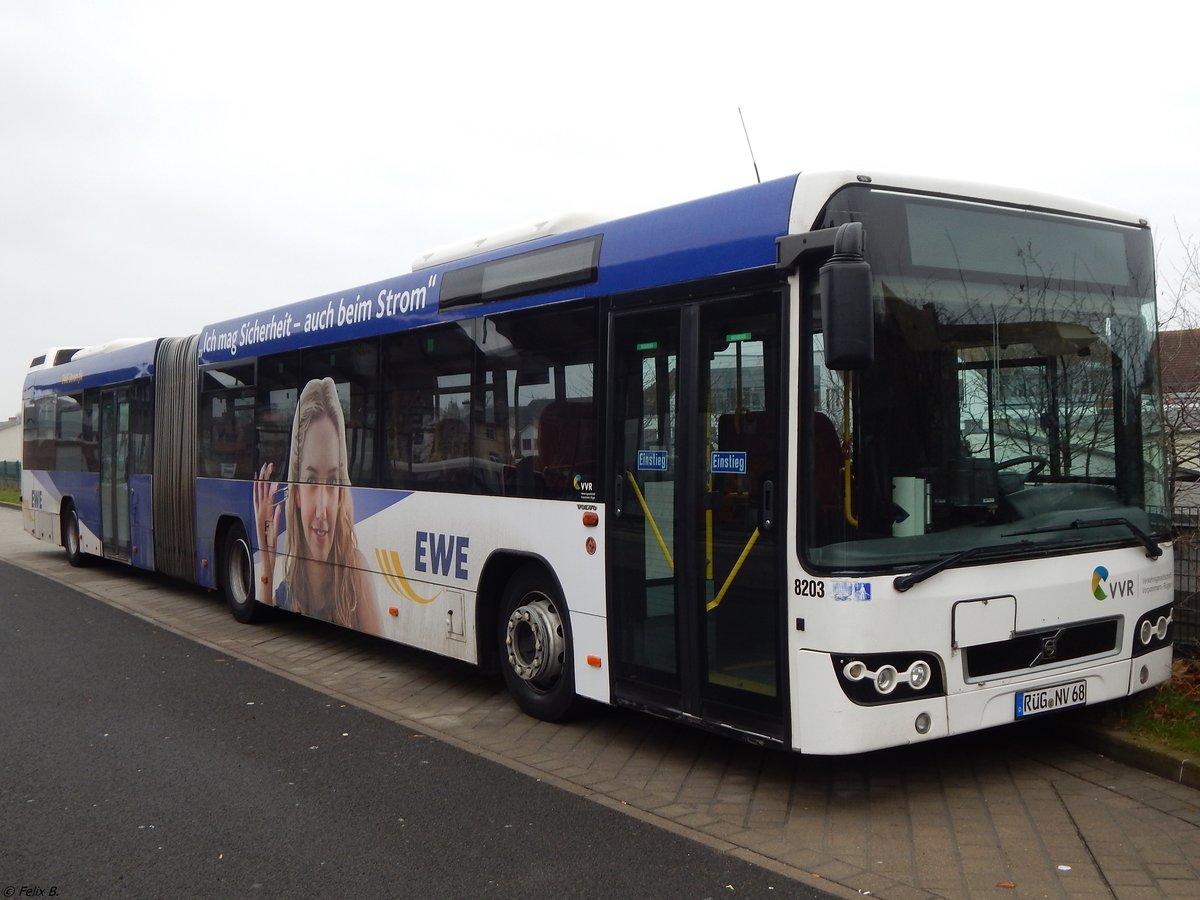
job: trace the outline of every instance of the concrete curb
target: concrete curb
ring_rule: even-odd
[[[1084,728],[1077,734],[1078,742],[1089,749],[1102,754],[1116,761],[1200,791],[1200,760],[1188,759],[1179,754],[1139,740],[1124,732],[1101,728]]]

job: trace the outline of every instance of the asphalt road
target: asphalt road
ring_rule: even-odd
[[[0,894],[4,897],[202,896],[575,897],[821,897],[811,888],[434,740],[159,628],[24,570],[0,563]]]

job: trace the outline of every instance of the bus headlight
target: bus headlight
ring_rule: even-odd
[[[839,682],[847,696],[855,703],[868,704],[906,700],[919,696],[926,697],[944,693],[942,670],[936,657],[930,653],[900,653],[837,655],[832,656]]]
[[[1173,617],[1170,605],[1146,612],[1137,621],[1133,651],[1134,658],[1159,649],[1170,644],[1170,634]]]
[[[929,665],[921,659],[913,663],[907,671],[907,680],[909,685],[915,690],[922,690],[928,683],[930,678],[931,672]]]
[[[890,693],[895,689],[898,677],[898,673],[895,667],[890,665],[884,665],[877,670],[874,678],[876,690],[881,694],[885,695]]]
[[[843,669],[843,673],[847,679],[857,682],[862,680],[868,673],[866,665],[862,662],[857,660],[847,664]]]

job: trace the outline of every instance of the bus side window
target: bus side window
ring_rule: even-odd
[[[58,397],[56,415],[56,469],[63,471],[81,472],[86,470],[82,446],[83,416],[82,394]]]
[[[458,325],[394,334],[385,339],[383,347],[383,425],[386,446],[382,480],[386,486],[417,490],[453,491],[470,490],[469,434],[469,405],[473,344]]]
[[[596,408],[594,403],[596,346],[595,307],[588,305],[572,309],[519,313],[482,320],[485,339],[481,343],[490,377],[487,389],[494,392],[488,421],[506,429],[504,439],[510,451],[511,464],[506,467],[503,488],[506,495],[560,499],[594,499],[597,452]]]
[[[270,478],[280,483],[288,477],[290,432],[297,402],[299,386],[299,353],[291,352],[261,359],[258,364],[256,452],[254,470],[256,477],[269,462],[273,467]]]
[[[538,421],[537,435],[546,494],[551,497],[569,498],[574,487],[575,477],[586,471],[588,478],[594,466],[595,432],[596,428],[594,406],[590,399],[555,400],[543,409]]]
[[[378,389],[378,343],[372,339],[315,348],[301,352],[301,386],[314,379],[333,378],[344,417],[348,473],[351,485],[374,486],[380,483],[375,470],[375,437]]]
[[[237,363],[206,369],[201,374],[201,402],[199,408],[199,425],[200,472],[202,476],[224,478],[253,478],[254,380],[254,364]]]

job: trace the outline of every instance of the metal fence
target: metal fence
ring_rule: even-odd
[[[1176,525],[1174,546],[1175,558],[1175,608],[1173,614],[1173,628],[1178,652],[1191,656],[1200,656],[1200,507],[1176,507],[1173,514]]]
[[[0,461],[0,489],[20,490],[21,472],[21,463],[18,461]]]

